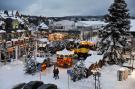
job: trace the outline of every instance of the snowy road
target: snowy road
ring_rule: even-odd
[[[16,84],[23,82],[28,82],[34,80],[39,80],[39,73],[33,76],[29,75],[25,75],[23,69],[24,71],[24,68],[23,63],[19,62],[17,63],[15,63],[9,64],[5,66],[0,67],[0,89],[10,89]],[[53,72],[52,74],[53,67],[50,67],[52,68],[48,68],[45,72],[42,73],[42,81],[44,81],[44,83],[53,83],[57,85],[58,85],[59,89],[90,89],[94,89],[94,81],[93,76],[92,76],[87,79],[83,79],[79,81],[75,82],[69,80],[69,88],[68,87],[68,80],[67,69],[59,68],[60,72],[60,79],[56,80],[53,77]],[[101,88],[104,89],[134,89],[135,85],[135,70],[129,77],[127,81],[117,81],[117,71],[120,67],[115,65],[113,66],[106,66],[102,69],[101,82]]]

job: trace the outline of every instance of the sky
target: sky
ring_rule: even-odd
[[[31,15],[44,16],[63,16],[80,15],[94,15],[92,16],[99,15],[104,15],[108,13],[108,9],[111,4],[112,4],[113,0],[0,0],[0,9],[5,10],[18,10],[23,14]],[[128,9],[130,10],[130,14],[133,16],[135,16],[135,0],[126,0],[126,1],[128,5]]]

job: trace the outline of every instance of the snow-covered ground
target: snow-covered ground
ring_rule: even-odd
[[[33,80],[39,80],[39,73],[36,73],[38,74],[31,76],[33,75],[25,75],[23,69],[24,71],[24,64],[22,62],[18,61],[19,62],[14,62],[9,64],[0,66],[0,89],[10,89],[15,85],[19,83],[32,81]],[[71,81],[68,77],[67,73],[67,69],[61,68],[59,68],[60,72],[59,77],[60,75],[60,79],[56,80],[53,77],[53,67],[49,67],[51,68],[47,68],[47,70],[43,72],[42,73],[42,78],[41,78],[44,83],[52,83],[56,84],[59,88],[60,89],[94,89],[94,80],[93,76],[88,77],[90,78],[80,80],[80,81],[75,82]],[[120,67],[116,65],[111,66],[107,65],[108,66],[104,66],[101,71],[101,89],[134,89],[135,85],[135,71],[130,75],[126,81],[117,81],[117,71]],[[69,84],[68,82],[68,78],[69,80]],[[69,87],[68,88],[68,83],[69,85]]]

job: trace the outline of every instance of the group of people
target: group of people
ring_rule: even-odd
[[[59,69],[54,66],[53,73],[53,75],[54,73],[53,78],[58,79],[59,79]]]

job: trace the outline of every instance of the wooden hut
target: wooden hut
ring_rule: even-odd
[[[71,67],[73,62],[73,56],[74,52],[73,51],[69,51],[66,49],[65,49],[61,51],[57,51],[56,55],[57,53],[57,64],[58,66],[66,68],[67,67]]]

